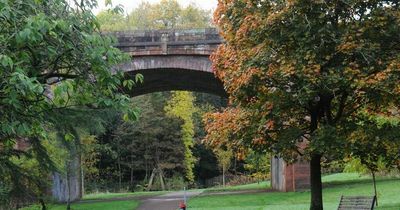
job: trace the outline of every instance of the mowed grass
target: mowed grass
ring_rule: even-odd
[[[151,191],[149,192],[141,192],[123,193],[97,193],[87,194],[83,196],[82,200],[105,200],[123,198],[131,198],[142,196],[153,196],[165,194],[168,192],[166,191]]]
[[[310,201],[310,191],[300,192],[280,193],[282,192],[266,193],[245,194],[237,195],[210,195],[201,196],[190,199],[188,207],[192,210],[242,210],[308,210]],[[335,174],[323,178],[325,186],[323,191],[324,209],[331,210],[337,209],[339,201],[341,195],[373,195],[373,187],[371,179],[367,176],[360,176],[356,174]],[[400,179],[386,179],[377,180],[378,199],[379,205],[378,210],[400,210]]]
[[[131,210],[136,209],[139,204],[139,201],[133,200],[128,200],[124,201],[102,201],[87,203],[75,203],[71,205],[71,209],[74,210]],[[54,205],[48,205],[48,209],[51,210],[64,210],[66,209],[66,205],[56,205],[52,204]],[[35,205],[36,206],[26,207],[28,208],[23,208],[23,210],[38,210],[42,209],[40,207]]]
[[[133,210],[139,205],[139,201],[134,199],[143,196],[152,196],[161,195],[167,193],[166,191],[162,192],[163,191],[155,191],[153,192],[144,192],[122,193],[95,193],[84,195],[82,199],[84,202],[73,203],[71,204],[72,210],[92,210],[96,209],[101,210]],[[67,205],[60,204],[48,204],[48,210],[65,210]],[[38,205],[34,205],[23,209],[24,210],[39,210],[41,209]]]
[[[215,192],[226,191],[230,191],[249,190],[253,190],[266,189],[270,187],[270,182],[268,181],[260,181],[262,182],[247,184],[245,185],[229,186],[224,187],[220,186],[209,188],[204,190],[206,191],[203,192]]]

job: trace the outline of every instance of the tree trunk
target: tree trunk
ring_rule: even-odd
[[[79,165],[80,169],[81,181],[80,198],[82,198],[84,194],[85,188],[84,186],[85,182],[85,178],[83,164],[82,157],[80,161],[80,167]]]
[[[161,168],[159,168],[159,176],[161,185],[162,191],[165,191],[165,186],[164,181],[163,172]]]
[[[375,199],[376,203],[375,201],[376,206],[378,206],[378,199],[377,194],[376,183],[375,172],[371,170],[373,179],[373,181],[374,191],[375,197],[376,201]]]
[[[44,199],[40,198],[42,199],[39,199],[39,201],[41,205],[41,210],[47,210],[46,203],[45,205]]]
[[[153,181],[156,171],[156,169],[154,168],[150,177],[149,182],[147,187],[147,191],[150,191],[152,187]]]
[[[66,176],[67,194],[67,206],[66,208],[67,210],[71,210],[70,201],[70,174],[69,176],[70,170],[70,165],[69,167],[70,162],[71,161],[67,160]]]
[[[223,167],[223,178],[222,176],[223,180],[223,187],[225,187],[225,167]]]
[[[322,188],[321,173],[321,162],[320,164],[321,159],[321,155],[317,154],[313,154],[311,157],[310,166],[310,173],[311,193],[311,201],[310,210],[323,210]]]
[[[149,177],[148,176],[148,172],[149,174],[148,169],[148,165],[146,157],[145,159],[145,182],[147,182]]]
[[[119,187],[118,191],[121,191],[122,185],[122,176],[121,178],[122,174],[121,169],[120,157],[117,158],[118,172],[118,180],[119,186],[117,187]]]
[[[133,160],[133,154],[131,154],[131,158],[130,171],[130,184],[133,188],[133,163],[134,165]]]

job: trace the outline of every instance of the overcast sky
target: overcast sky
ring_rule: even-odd
[[[113,6],[120,4],[124,6],[124,11],[125,13],[129,13],[132,9],[137,7],[142,1],[153,3],[157,3],[161,1],[159,0],[112,0],[113,4]],[[181,5],[186,6],[192,2],[193,2],[200,7],[204,9],[210,10],[214,10],[216,8],[217,4],[217,0],[177,0]],[[105,5],[104,0],[98,0],[99,8],[98,8],[93,12],[96,14],[100,11],[105,8]]]

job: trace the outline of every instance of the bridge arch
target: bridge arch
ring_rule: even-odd
[[[138,73],[144,75],[144,82],[136,86],[133,90],[129,92],[131,96],[136,96],[148,93],[162,91],[183,90],[210,93],[224,97],[228,96],[227,95],[220,80],[216,78],[212,70],[209,57],[219,44],[224,43],[216,28],[208,28],[204,29],[189,29],[181,30],[177,29],[171,30],[152,30],[121,32],[117,32],[110,34],[117,38],[118,42],[116,47],[132,56],[132,60],[118,67],[131,77]]]
[[[222,83],[218,78],[216,78],[211,68],[211,63],[208,56],[200,55],[170,55],[168,56],[160,55],[154,56],[139,56],[135,57],[129,62],[124,64],[120,67],[124,70],[129,77],[134,77],[135,74],[139,73],[144,76],[144,82],[134,87],[133,91],[129,92],[131,96],[136,96],[153,92],[177,90],[183,90],[209,93],[224,97],[227,96]]]

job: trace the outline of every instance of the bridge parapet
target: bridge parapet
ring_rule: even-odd
[[[118,41],[117,48],[128,53],[133,56],[162,55],[210,55],[223,41],[216,28],[206,28],[204,29],[181,29],[159,30],[124,31],[119,32],[107,33],[116,37]]]

